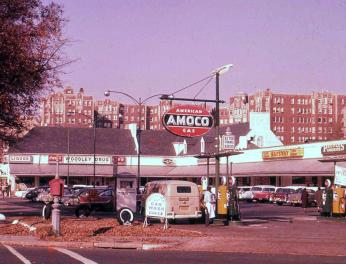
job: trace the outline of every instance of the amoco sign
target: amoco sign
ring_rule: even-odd
[[[183,105],[172,108],[165,113],[162,118],[163,124],[168,131],[176,135],[186,137],[195,137],[200,136],[208,132],[212,128],[213,124],[213,118],[211,114],[205,109],[199,106]]]

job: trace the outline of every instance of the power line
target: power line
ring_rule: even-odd
[[[213,74],[209,76],[193,83],[182,88],[170,94],[173,95],[177,93],[187,89],[193,86],[206,80],[210,79],[216,75],[214,74]]]
[[[198,95],[199,97],[199,95],[203,90],[203,88],[204,90],[206,86],[210,83],[213,78],[213,76],[211,77],[210,78],[206,84],[200,89],[194,97],[195,100]]]

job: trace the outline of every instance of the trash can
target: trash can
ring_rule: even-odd
[[[329,189],[324,189],[322,195],[322,201],[321,216],[331,216],[332,212],[333,202],[333,190],[328,188]]]

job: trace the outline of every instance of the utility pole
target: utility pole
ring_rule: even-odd
[[[215,164],[215,185],[216,205],[216,209],[218,208],[218,190],[220,178],[220,155],[219,157],[220,151],[220,142],[219,138],[220,136],[219,117],[219,78],[220,74],[218,70],[215,74],[216,76],[216,97],[215,99],[216,103],[215,120],[216,138],[215,136],[216,141]],[[218,210],[216,210],[216,216],[217,218],[218,216]]]

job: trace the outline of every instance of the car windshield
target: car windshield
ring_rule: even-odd
[[[275,188],[264,188],[263,191],[268,192],[274,192],[275,190]]]
[[[262,191],[262,188],[260,187],[252,187],[251,191]]]

